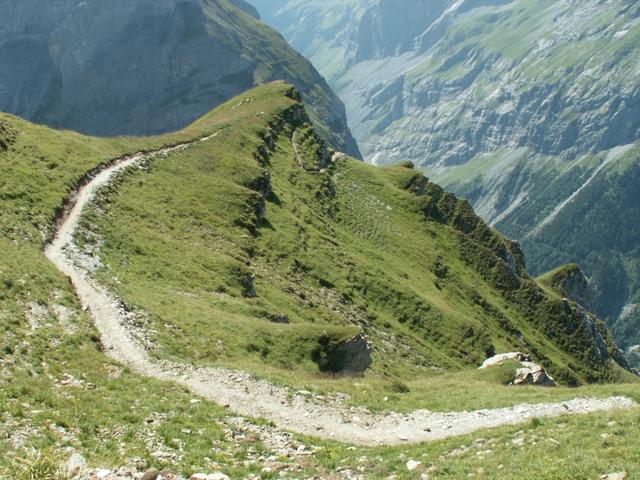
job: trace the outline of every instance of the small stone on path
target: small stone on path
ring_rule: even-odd
[[[523,437],[519,437],[512,440],[512,444],[516,446],[522,447],[525,443],[525,439]]]
[[[67,471],[68,475],[72,477],[81,473],[86,469],[87,465],[86,459],[82,456],[80,454],[74,453],[69,459],[67,463]]]
[[[215,472],[217,473],[210,474],[206,474],[200,473],[192,475],[189,480],[230,480],[230,478],[226,475],[220,472]]]
[[[155,480],[159,477],[160,473],[158,470],[154,469],[148,471],[142,476],[141,480]]]

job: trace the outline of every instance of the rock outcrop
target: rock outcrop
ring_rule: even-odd
[[[517,371],[512,383],[514,385],[534,385],[546,387],[555,387],[557,385],[554,379],[548,375],[544,368],[536,364],[532,364],[529,366],[525,366]]]
[[[532,361],[530,356],[520,352],[511,352],[497,355],[486,360],[478,369],[484,369],[503,364],[508,361],[512,361],[519,362],[523,367],[516,370],[515,375],[510,384],[513,385],[534,385],[548,387],[553,387],[557,386],[555,381],[546,371],[542,366]]]
[[[360,374],[369,368],[373,361],[371,356],[372,352],[372,348],[365,337],[360,334],[348,340],[337,345],[327,349],[317,362],[321,371],[326,372],[345,375],[348,374]]]
[[[6,151],[10,145],[14,142],[15,138],[15,133],[11,127],[7,125],[0,121],[0,152]]]
[[[558,268],[537,278],[539,283],[557,294],[562,300],[562,307],[567,317],[571,319],[571,331],[582,330],[590,339],[590,343],[587,348],[593,358],[602,362],[611,357],[626,369],[630,368],[622,350],[609,338],[609,334],[602,322],[592,312],[595,308],[595,299],[597,294],[592,281],[586,276],[577,264],[569,264]]]
[[[541,277],[543,282],[547,282],[549,286],[562,296],[573,301],[585,309],[591,311],[594,309],[594,299],[597,294],[592,281],[588,278],[577,264],[569,264],[551,272]]]
[[[520,352],[510,352],[508,353],[498,354],[485,360],[479,369],[485,369],[493,366],[500,365],[508,361],[514,361],[522,363],[525,362],[531,362],[531,358],[530,356]]]

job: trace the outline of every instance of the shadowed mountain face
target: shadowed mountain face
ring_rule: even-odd
[[[338,1],[291,0],[275,2],[253,0],[265,20],[282,31],[295,47],[310,58],[345,102],[351,126],[366,159],[377,164],[410,159],[438,183],[468,199],[483,218],[523,244],[532,271],[538,274],[569,262],[578,262],[592,280],[595,295],[593,308],[612,325],[619,341],[627,346],[640,343],[640,257],[637,247],[640,243],[637,178],[640,159],[640,3],[629,0],[596,1],[456,0],[406,0],[401,3],[385,0],[352,0]]]
[[[311,116],[326,139],[336,147],[357,156],[358,150],[347,126],[343,106],[311,64],[289,47],[279,34],[259,22],[256,10],[244,0],[150,0],[118,1],[0,0],[0,57],[5,60],[0,75],[0,109],[37,122],[97,135],[144,135],[170,131],[184,126],[219,104],[257,84],[276,79],[283,79],[296,85],[305,98]]]

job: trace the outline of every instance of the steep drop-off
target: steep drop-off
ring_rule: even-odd
[[[613,327],[618,340],[626,346],[640,343],[640,313],[638,293],[639,196],[634,181],[639,162],[640,114],[640,5],[630,0],[601,1],[447,0],[429,2],[407,0],[400,9],[392,0],[326,2],[291,0],[283,2],[255,2],[266,20],[281,30],[297,49],[308,55],[345,102],[351,126],[366,158],[377,165],[406,159],[414,162],[438,183],[469,200],[479,214],[505,234],[522,242],[531,270],[537,274],[570,262],[578,262],[593,282],[596,296],[592,307]]]

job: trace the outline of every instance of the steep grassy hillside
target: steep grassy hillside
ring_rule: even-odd
[[[379,169],[345,157],[331,158],[296,100],[283,96],[224,130],[211,147],[206,143],[148,165],[145,171],[133,171],[104,192],[93,213],[87,216],[79,243],[98,260],[97,276],[119,293],[149,335],[148,340],[157,356],[243,368],[294,383],[317,376],[318,371],[335,371],[341,368],[322,363],[336,347],[360,332],[373,347],[372,378],[389,384],[476,366],[496,351],[529,350],[567,385],[618,377],[610,358],[621,359],[603,326],[594,322],[580,309],[550,297],[525,273],[520,249],[487,227],[466,203],[441,190],[408,165]],[[236,110],[254,112],[270,93],[259,89],[248,101],[235,106]]]
[[[593,282],[595,294],[593,309],[611,326],[618,342],[627,348],[640,343],[637,256],[638,192],[633,181],[639,160],[640,117],[639,62],[640,9],[637,2],[627,0],[574,2],[570,1],[472,0],[406,1],[402,10],[392,0],[321,2],[306,0],[264,2],[253,0],[267,21],[282,31],[297,49],[309,56],[345,102],[352,127],[367,160],[381,164],[410,159],[438,183],[470,201],[479,215],[506,235],[521,242],[532,273],[539,274],[569,262],[578,262]]]
[[[397,371],[402,353],[374,354],[374,368],[362,378],[334,379],[316,377],[317,365],[295,356],[288,377],[278,359],[288,358],[263,311],[289,315],[293,333],[286,333],[301,344],[297,353],[317,343],[317,328],[306,315],[314,312],[327,331],[350,333],[369,324],[374,346],[378,340],[379,320],[368,318],[345,329],[343,309],[377,313],[395,334],[423,353],[421,326],[412,313],[417,295],[433,301],[430,311],[444,310],[442,318],[461,325],[454,312],[468,310],[470,327],[485,321],[498,349],[514,341],[499,329],[495,317],[475,309],[466,297],[466,281],[502,310],[551,358],[553,371],[569,371],[564,362],[579,361],[539,333],[483,275],[460,258],[461,245],[508,245],[485,228],[465,208],[405,167],[377,171],[346,158],[313,175],[297,167],[287,133],[305,117],[287,85],[278,84],[255,90],[233,100],[182,132],[150,139],[96,139],[37,126],[8,115],[1,115],[0,199],[0,479],[60,479],[50,473],[74,451],[81,452],[95,467],[115,467],[131,463],[143,470],[151,466],[183,473],[223,471],[233,478],[278,476],[340,478],[355,472],[367,479],[385,477],[416,478],[404,465],[409,458],[423,461],[417,472],[437,472],[438,478],[460,478],[462,472],[507,479],[535,472],[538,478],[590,478],[618,470],[638,475],[637,412],[633,411],[567,419],[546,420],[415,447],[364,449],[293,436],[281,444],[282,437],[264,422],[250,420],[244,425],[228,410],[198,400],[181,388],[137,376],[106,357],[89,315],[82,309],[68,283],[42,255],[42,245],[68,192],[92,169],[126,153],[168,145],[222,131],[220,142],[155,161],[146,171],[131,173],[101,199],[106,212],[88,219],[104,237],[101,258],[113,263],[98,275],[115,283],[111,275],[118,270],[123,282],[115,288],[129,300],[138,294],[134,278],[147,292],[151,313],[159,297],[151,289],[164,288],[167,305],[200,295],[200,302],[180,303],[185,309],[154,334],[161,354],[201,362],[215,361],[207,346],[223,334],[231,337],[212,307],[227,309],[229,321],[242,333],[240,320],[250,323],[256,346],[273,339],[273,350],[246,352],[247,343],[237,336],[215,360],[257,369],[293,384],[308,382],[328,391],[344,388],[355,392],[351,401],[400,410],[416,404],[439,409],[485,408],[517,402],[621,394],[640,400],[636,384],[545,390],[500,386],[509,371],[480,373],[465,366],[469,355],[483,355],[475,333],[456,350],[445,335],[442,348],[424,341],[434,352],[434,359],[455,371],[433,375],[407,361],[418,380],[392,383],[384,371]],[[340,258],[353,262],[366,275],[385,258],[392,258],[382,273],[365,286],[372,290],[392,286],[380,306],[363,305],[370,296],[354,281],[353,300],[334,300],[340,309],[327,320],[330,292],[345,289]],[[257,226],[255,213],[262,197],[238,182],[265,177],[253,154],[278,124],[282,129],[273,152],[267,149],[273,194],[267,202],[263,221]],[[254,264],[272,269],[273,287],[253,265],[256,298],[241,296],[246,286],[239,282],[249,246],[255,248]],[[139,227],[122,241],[122,256],[111,244],[121,224],[106,228],[104,218],[118,218],[127,204],[132,207],[125,222]],[[296,137],[302,165],[314,170],[316,141],[300,132]],[[448,205],[461,209],[456,226],[476,225],[476,244],[445,222]],[[417,292],[407,287],[402,302],[388,306],[405,280],[404,273],[424,277],[425,288]],[[435,257],[411,248],[410,242],[428,242],[432,248],[444,248],[437,275],[431,271]],[[285,310],[292,293],[277,287],[287,281],[278,262],[287,263],[298,300]],[[198,307],[209,315],[208,343],[196,338],[205,329]],[[148,188],[148,202],[128,202],[138,188]],[[183,235],[182,254],[168,251],[176,236]],[[414,233],[408,222],[421,221],[425,239]],[[158,255],[147,279],[142,271],[151,255]],[[130,274],[119,270],[121,257],[131,259]],[[210,239],[227,239],[222,250],[211,249]],[[371,222],[354,210],[382,213]],[[160,210],[154,207],[162,191],[170,195]],[[437,197],[441,217],[426,208]],[[327,196],[323,186],[329,180],[335,187],[335,194]],[[180,208],[182,223],[166,218]],[[454,340],[457,333],[453,326],[441,328]],[[295,453],[302,443],[313,455]],[[299,204],[295,217],[290,211],[293,199]],[[392,210],[373,201],[379,195]],[[244,348],[246,360],[232,357]],[[174,329],[176,340],[166,338],[168,329]],[[325,255],[326,262],[314,255],[312,248]],[[417,197],[421,184],[429,194]],[[203,347],[203,355],[196,355],[194,345]],[[496,263],[492,249],[484,256]],[[147,226],[157,217],[154,233]],[[330,227],[336,235],[320,234]],[[283,247],[267,251],[275,242]]]
[[[217,406],[189,403],[193,398],[182,389],[133,375],[103,354],[99,338],[87,313],[83,311],[68,282],[42,255],[42,243],[49,235],[58,209],[74,184],[95,167],[123,154],[146,148],[152,148],[201,135],[215,127],[212,123],[161,138],[141,140],[124,138],[112,140],[94,139],[70,132],[54,131],[2,114],[0,120],[3,141],[0,155],[0,358],[0,478],[13,480],[25,478],[54,479],[42,473],[51,462],[66,460],[69,450],[80,451],[98,465],[117,466],[139,457],[141,465],[181,464],[185,472],[206,468],[212,461],[237,466],[228,470],[241,476],[261,468],[243,466],[241,461],[247,457],[247,446],[238,445],[223,431],[232,426],[225,411]],[[191,440],[179,454],[171,439],[186,438],[185,428],[199,429],[208,440]],[[40,468],[40,474],[26,477],[21,460]],[[44,454],[38,463],[31,458],[31,448]],[[220,454],[211,452],[211,441],[221,448]],[[171,452],[169,457],[158,457],[158,452]]]
[[[223,470],[234,479],[259,474],[266,465],[285,465],[267,458],[282,458],[303,442],[311,449],[314,442],[301,438],[277,437],[274,442],[271,427],[260,421],[248,420],[244,427],[228,409],[202,402],[182,388],[136,376],[106,356],[90,317],[82,308],[68,282],[42,254],[43,241],[50,236],[57,212],[72,188],[98,166],[124,154],[190,140],[223,128],[230,121],[246,115],[235,115],[229,107],[178,133],[150,139],[121,138],[108,140],[91,138],[71,132],[50,130],[5,114],[0,114],[2,139],[0,154],[0,445],[0,478],[10,480],[67,480],[66,476],[55,475],[55,470],[73,451],[82,452],[93,466],[110,467],[133,464],[142,469],[167,466],[187,476],[195,472]],[[343,447],[329,445],[318,449],[328,452],[324,460],[300,456],[289,459],[286,467],[302,475],[329,475],[333,454],[342,455]],[[238,440],[237,433],[246,426],[255,430],[251,442]]]
[[[95,135],[145,135],[169,132],[185,126],[218,105],[256,85],[278,79],[293,83],[303,95],[310,115],[319,131],[329,143],[352,155],[359,156],[358,148],[349,131],[342,103],[310,63],[291,48],[279,34],[259,21],[253,8],[243,0],[151,0],[87,2],[28,0],[20,2],[1,0],[0,8],[4,13],[0,19],[0,56],[7,61],[0,74],[0,110],[16,114],[36,122]]]

